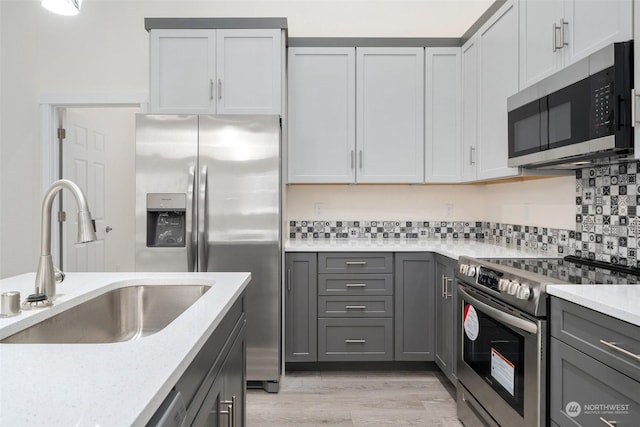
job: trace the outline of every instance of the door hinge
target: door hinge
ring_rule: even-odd
[[[66,138],[66,130],[63,128],[58,128],[57,131],[57,138],[60,140],[62,140]]]
[[[58,222],[65,222],[66,220],[66,212],[64,211],[58,211],[57,218],[58,216]]]

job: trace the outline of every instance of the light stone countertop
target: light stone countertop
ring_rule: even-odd
[[[382,251],[399,252],[434,252],[457,260],[461,256],[468,256],[476,258],[557,258],[563,256],[540,250],[518,247],[513,245],[497,244],[491,241],[486,241],[455,239],[439,239],[309,239],[289,240],[285,241],[284,246],[286,252],[378,252]]]
[[[58,285],[58,296],[52,308],[25,311],[12,318],[0,318],[0,339],[110,290],[125,286],[144,284],[161,285],[190,284],[213,285],[208,291],[163,330],[138,340],[111,344],[0,344],[0,425],[14,427],[39,425],[54,426],[114,426],[145,425],[231,307],[243,292],[250,280],[250,273],[68,273],[63,283]],[[0,292],[19,290],[23,299],[34,291],[34,272],[0,280]]]
[[[604,314],[627,322],[640,327],[640,285],[583,285],[547,285],[546,289],[549,294],[566,300]]]

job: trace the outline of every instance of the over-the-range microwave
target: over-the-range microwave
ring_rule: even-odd
[[[508,98],[508,163],[510,167],[520,166],[533,168],[568,169],[576,168],[598,158],[619,156],[632,153],[633,147],[632,111],[633,67],[633,41],[612,44],[548,77]]]

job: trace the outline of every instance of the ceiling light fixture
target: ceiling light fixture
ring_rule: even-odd
[[[52,12],[60,15],[71,16],[76,15],[79,13],[82,1],[83,0],[41,0],[41,5],[46,9]]]

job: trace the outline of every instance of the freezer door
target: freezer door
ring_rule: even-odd
[[[196,222],[196,209],[197,198],[194,193],[197,181],[198,117],[194,115],[158,115],[136,114],[136,234],[135,263],[136,271],[195,271],[196,245],[194,230]]]
[[[199,233],[207,243],[202,251],[205,258],[199,264],[207,271],[251,271],[252,278],[246,293],[247,331],[247,380],[252,381],[278,381],[280,373],[280,282],[281,260],[280,227],[281,223],[280,178],[280,124],[278,116],[226,116],[200,116],[200,165],[199,176],[201,181],[206,178],[205,186],[200,182],[199,188],[205,209],[200,210],[201,221]]]

